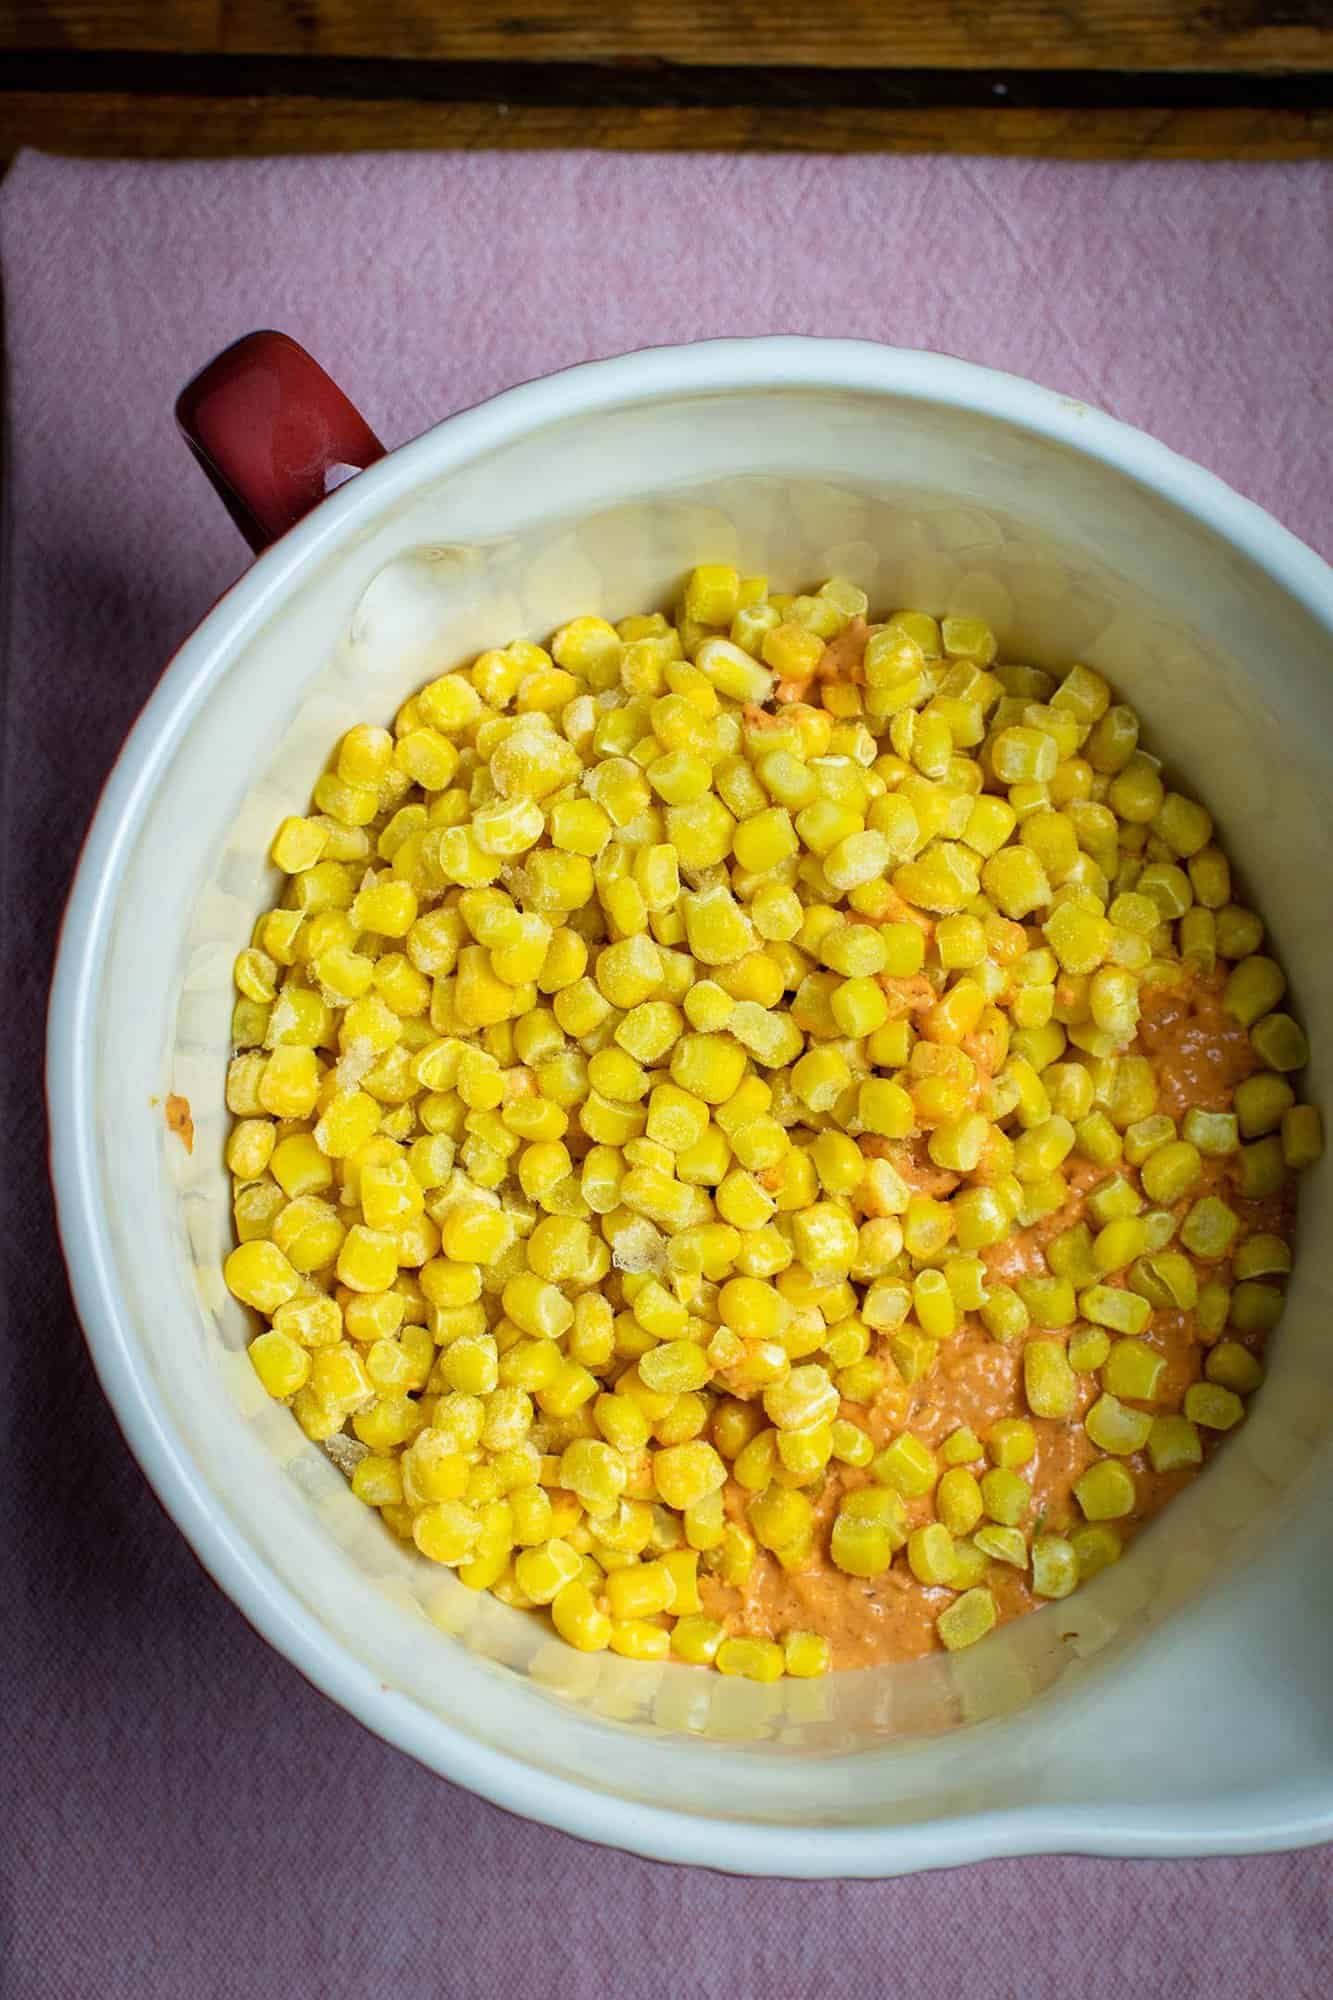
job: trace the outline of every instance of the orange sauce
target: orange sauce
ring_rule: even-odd
[[[1174,987],[1150,986],[1141,989],[1142,1013],[1138,1039],[1142,1051],[1153,1064],[1158,1086],[1158,1109],[1178,1119],[1190,1108],[1219,1111],[1228,1109],[1235,1087],[1257,1067],[1247,1030],[1221,1009],[1223,981],[1214,977],[1186,979]]]
[[[775,700],[782,704],[802,701],[813,683],[845,682],[864,684],[864,651],[871,629],[862,616],[852,618],[845,630],[826,643],[822,654],[812,673],[803,678],[784,678],[778,681],[773,691]]]
[[[914,1658],[939,1648],[934,1621],[954,1593],[918,1583],[900,1554],[883,1576],[865,1581],[838,1570],[828,1553],[828,1535],[842,1495],[870,1482],[868,1471],[833,1465],[815,1500],[815,1553],[805,1569],[791,1575],[762,1548],[743,1587],[729,1587],[705,1576],[699,1582],[706,1611],[734,1631],[773,1640],[791,1629],[816,1629],[830,1639],[835,1668],[873,1666]],[[958,1334],[944,1345],[933,1369],[916,1384],[893,1383],[870,1408],[843,1403],[841,1414],[868,1429],[877,1447],[905,1427],[933,1449],[964,1424],[981,1437],[1002,1417],[1025,1417],[1036,1435],[1036,1457],[1020,1470],[1033,1491],[1028,1526],[1068,1532],[1083,1522],[1072,1485],[1098,1454],[1083,1430],[1083,1417],[1101,1390],[1095,1375],[1080,1374],[1076,1407],[1069,1420],[1035,1419],[1027,1409],[1022,1383],[1022,1341],[997,1342],[969,1315]],[[1159,1109],[1179,1119],[1188,1108],[1226,1109],[1236,1086],[1255,1066],[1247,1032],[1221,1010],[1222,978],[1186,975],[1178,986],[1144,988],[1137,1051],[1148,1055],[1156,1075]],[[1134,1174],[1123,1160],[1111,1169],[1073,1158],[1063,1168],[1071,1196],[1060,1210],[981,1253],[991,1277],[1003,1284],[1047,1272],[1045,1249],[1052,1239],[1085,1218],[1089,1193],[1110,1173]],[[1201,1377],[1205,1341],[1191,1312],[1154,1311],[1142,1338],[1167,1361],[1154,1412],[1179,1412],[1187,1388]],[[1204,1159],[1202,1185],[1176,1208],[1181,1218],[1198,1195],[1216,1191],[1241,1215],[1244,1230],[1291,1234],[1292,1189],[1266,1201],[1247,1201],[1239,1194],[1236,1157]],[[1143,1453],[1126,1460],[1138,1494],[1133,1514],[1115,1524],[1127,1539],[1186,1485],[1198,1467],[1158,1475]],[[1001,1623],[1040,1606],[1025,1572],[997,1561],[987,1576]],[[905,1141],[882,1146],[912,1188],[926,1191],[934,1173],[922,1142]],[[733,1480],[724,1494],[729,1516],[743,1525],[748,1494]],[[909,1530],[933,1518],[933,1497],[907,1502]],[[1219,1440],[1204,1432],[1204,1462]],[[1245,1344],[1259,1353],[1264,1336],[1245,1336]]]
[[[192,1155],[194,1139],[194,1125],[189,1100],[183,1096],[172,1094],[165,1099],[164,1112],[168,1129],[180,1137],[187,1153]]]

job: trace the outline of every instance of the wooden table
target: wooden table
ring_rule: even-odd
[[[0,0],[0,154],[28,145],[65,153],[161,158],[392,148],[568,147],[998,153],[1068,157],[1292,159],[1333,153],[1333,0],[889,0],[354,0]]]

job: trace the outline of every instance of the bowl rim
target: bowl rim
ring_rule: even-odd
[[[703,341],[589,361],[511,388],[434,426],[342,485],[252,563],[178,648],[121,749],[86,835],[63,919],[49,1004],[46,1077],[50,1163],[59,1231],[76,1307],[103,1390],[145,1476],[201,1563],[257,1631],[317,1687],[372,1731],[440,1775],[523,1817],[647,1857],[754,1875],[876,1877],[1003,1856],[1063,1851],[1125,1856],[1203,1855],[1281,1850],[1333,1837],[1333,1796],[1323,1803],[1258,1801],[1250,1818],[1218,1825],[1205,1799],[1116,1808],[1024,1805],[897,1826],[791,1827],[664,1808],[590,1789],[479,1743],[390,1688],[341,1649],[214,1510],[155,1388],[116,1287],[99,1183],[91,1081],[96,1049],[94,1005],[117,912],[117,892],[144,803],[166,776],[174,748],[235,654],[309,565],[333,553],[421,482],[554,422],[596,411],[703,393],[785,388],[865,393],[946,405],[1005,422],[1129,476],[1224,538],[1333,634],[1333,569],[1253,501],[1155,439],[1084,402],[1015,376],[940,354],[856,340],[777,336]]]

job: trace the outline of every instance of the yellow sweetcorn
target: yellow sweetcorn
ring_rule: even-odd
[[[1073,1412],[1077,1389],[1076,1378],[1065,1347],[1054,1340],[1036,1339],[1025,1343],[1023,1358],[1025,1391],[1028,1407],[1036,1416],[1060,1420],[1068,1418]]]
[[[263,1239],[244,1243],[230,1254],[224,1266],[224,1277],[229,1289],[244,1303],[269,1316],[302,1291],[301,1276],[276,1244]]]
[[[980,1440],[970,1426],[960,1426],[949,1435],[940,1448],[940,1456],[949,1467],[967,1466],[980,1460],[983,1455],[983,1448]]]
[[[651,1618],[675,1606],[676,1586],[671,1573],[661,1561],[632,1563],[609,1574],[606,1583],[606,1596],[611,1617],[617,1621]]]
[[[771,1422],[781,1430],[795,1429],[828,1422],[837,1415],[839,1403],[838,1394],[826,1370],[816,1363],[792,1368],[780,1381],[769,1386],[763,1393],[764,1410]]]
[[[884,1487],[866,1487],[845,1497],[834,1520],[829,1551],[836,1567],[853,1576],[868,1578],[880,1575],[889,1567],[895,1552],[907,1542],[905,1507],[899,1495]]]
[[[943,1644],[950,1651],[960,1650],[977,1642],[995,1627],[998,1615],[994,1597],[986,1588],[978,1586],[964,1590],[936,1619],[936,1629]]]
[[[482,1532],[482,1524],[475,1510],[459,1500],[429,1502],[413,1512],[411,1533],[418,1549],[430,1560],[456,1568],[469,1559]]]
[[[1019,1474],[1009,1468],[996,1466],[985,1472],[979,1482],[984,1511],[991,1521],[1003,1526],[1016,1526],[1025,1518],[1031,1503],[1031,1488]]]
[[[992,1424],[987,1437],[987,1453],[994,1466],[1012,1469],[1030,1462],[1036,1453],[1036,1437],[1032,1425],[1023,1418],[1002,1418]]]
[[[311,1357],[304,1347],[286,1333],[271,1327],[249,1343],[248,1353],[253,1367],[268,1394],[278,1400],[287,1401],[305,1386],[311,1374]]]
[[[1263,1015],[1275,1008],[1286,991],[1286,979],[1281,969],[1272,959],[1256,954],[1245,958],[1235,965],[1227,981],[1223,996],[1223,1005],[1227,1013],[1244,1026],[1251,1027]]]
[[[819,1677],[828,1671],[831,1664],[831,1645],[827,1637],[815,1631],[805,1630],[791,1630],[785,1634],[782,1641],[785,1672],[788,1677],[804,1679]]]
[[[749,1502],[748,1513],[750,1527],[762,1547],[776,1551],[803,1545],[811,1534],[813,1522],[811,1503],[799,1489],[771,1485]]]
[[[1119,1519],[1131,1513],[1136,1503],[1136,1491],[1131,1472],[1115,1458],[1098,1459],[1074,1483],[1074,1492],[1085,1518],[1091,1521]]]
[[[1231,1429],[1244,1417],[1244,1405],[1241,1397],[1234,1389],[1211,1381],[1192,1384],[1186,1391],[1184,1399],[1184,1415],[1190,1421],[1211,1430],[1224,1431]]]
[[[725,1483],[728,1469],[718,1452],[701,1440],[691,1440],[655,1451],[651,1458],[652,1481],[658,1497],[666,1505],[680,1512],[703,1501]]]
[[[574,1577],[557,1591],[551,1601],[551,1618],[556,1631],[563,1640],[577,1650],[592,1652],[604,1650],[610,1642],[612,1630],[610,1618],[599,1606],[586,1582],[581,1577]]]
[[[1116,1396],[1108,1392],[1102,1394],[1088,1412],[1084,1427],[1091,1442],[1104,1452],[1127,1457],[1143,1449],[1151,1432],[1153,1421],[1151,1414],[1138,1411],[1122,1403]]]
[[[1071,1534],[1069,1538],[1077,1566],[1079,1583],[1086,1582],[1119,1559],[1123,1551],[1122,1537],[1110,1523],[1091,1523]]]
[[[1031,1551],[1032,1588],[1035,1595],[1048,1599],[1060,1599],[1071,1594],[1079,1580],[1078,1562],[1072,1545],[1064,1536],[1043,1533],[1034,1539]]]
[[[1193,1203],[1180,1226],[1180,1242],[1195,1258],[1212,1261],[1225,1257],[1240,1225],[1240,1220],[1233,1209],[1216,1196],[1205,1195]]]
[[[275,1309],[271,1315],[273,1328],[309,1348],[331,1345],[341,1339],[345,1328],[354,1339],[360,1337],[356,1318],[349,1308],[356,1301],[350,1301],[346,1315],[336,1300],[314,1292],[309,1296],[295,1298]]]
[[[233,1176],[240,1181],[257,1180],[271,1164],[275,1148],[276,1128],[271,1120],[260,1118],[242,1118],[234,1125],[227,1141],[226,1163]],[[326,1186],[332,1177],[330,1169],[327,1178],[322,1184]]]
[[[1022,1530],[1015,1526],[986,1525],[977,1530],[972,1539],[975,1547],[986,1557],[1020,1569],[1028,1568],[1029,1554],[1026,1538]]]
[[[1086,1319],[1119,1333],[1136,1335],[1144,1330],[1152,1314],[1148,1300],[1127,1289],[1099,1284],[1087,1288],[1078,1295],[1078,1309]]]
[[[1239,1187],[1240,1196],[1246,1200],[1264,1200],[1280,1191],[1287,1170],[1281,1141],[1276,1134],[1241,1148]],[[1192,1216],[1186,1220],[1192,1223],[1198,1218]]]
[[[1269,1069],[1283,1073],[1295,1071],[1304,1067],[1309,1057],[1309,1046],[1304,1030],[1289,1014],[1274,1011],[1256,1022],[1250,1033],[1252,1047],[1259,1060]]]
[[[1165,1356],[1137,1338],[1116,1339],[1112,1344],[1102,1370],[1103,1387],[1113,1396],[1143,1401],[1156,1400],[1159,1385],[1167,1365]]]
[[[912,1573],[922,1584],[929,1586],[948,1585],[955,1569],[956,1555],[953,1536],[946,1525],[936,1520],[917,1529],[907,1539],[907,1560]]]
[[[727,1676],[738,1676],[765,1683],[779,1680],[786,1670],[783,1647],[772,1641],[734,1637],[721,1641],[714,1657],[714,1663],[718,1671]]]
[[[882,1485],[905,1497],[917,1497],[929,1491],[938,1477],[936,1459],[931,1450],[910,1432],[904,1431],[872,1459],[872,1476]]]
[[[982,1583],[990,1571],[990,1558],[971,1536],[965,1536],[955,1541],[953,1570],[948,1587],[959,1592],[973,1588]]]
[[[326,1268],[334,1259],[345,1239],[345,1232],[336,1210],[328,1203],[314,1196],[304,1196],[287,1204],[273,1219],[272,1240],[298,1271],[305,1275]]]
[[[288,817],[273,843],[284,897],[238,945],[227,1151],[237,1230],[227,1284],[270,1327],[250,1343],[257,1376],[320,1442],[347,1428],[364,1448],[353,1490],[426,1555],[515,1604],[541,1603],[572,1646],[716,1664],[763,1679],[830,1665],[824,1634],[731,1635],[703,1612],[697,1569],[738,1585],[760,1564],[878,1577],[906,1545],[905,1587],[959,1591],[939,1643],[968,1644],[995,1620],[987,1563],[1029,1564],[1037,1596],[1059,1597],[1118,1555],[1126,1457],[1144,1448],[1158,1470],[1198,1464],[1200,1428],[1230,1428],[1263,1377],[1257,1350],[1280,1312],[1290,1252],[1249,1210],[1321,1152],[1320,1120],[1284,1079],[1308,1054],[1258,919],[1239,905],[1207,811],[1163,783],[1133,715],[1088,668],[1054,676],[1004,662],[980,621],[901,611],[861,639],[866,594],[844,579],[790,598],[722,564],[700,566],[684,586],[680,619],[575,617],[543,648],[523,639],[429,683],[395,719],[347,732],[305,818]],[[1025,1540],[1035,1436],[1018,1403],[981,1440],[947,1419],[952,1384],[980,1332],[1022,1345],[1021,1398],[1039,1426],[1083,1419],[1103,1457],[1085,1474],[1088,1526]],[[1264,1067],[1223,1100],[1168,1118],[1138,1016],[1182,975],[1213,985]],[[1183,1315],[1206,1348],[1183,1415],[1150,1414]],[[820,1528],[811,1501],[831,1464],[868,1477]],[[903,1427],[921,1395],[946,1418],[936,1450]],[[1031,1227],[1045,1248],[1006,1269],[1006,1239]],[[729,1467],[756,1533],[727,1518]]]
[[[1111,1350],[1111,1336],[1100,1326],[1075,1326],[1069,1335],[1069,1345],[1065,1351],[1069,1357],[1069,1364],[1076,1374],[1089,1374],[1102,1365]]]
[[[1048,1278],[1032,1277],[1020,1279],[1016,1290],[1033,1324],[1043,1330],[1059,1330],[1071,1324],[1076,1316],[1077,1302],[1073,1284],[1067,1277],[1053,1276]]]
[[[1173,1414],[1164,1414],[1154,1419],[1147,1443],[1147,1454],[1155,1472],[1162,1473],[1201,1463],[1202,1451],[1197,1425],[1187,1417]]]
[[[971,1533],[983,1518],[984,1506],[980,1485],[974,1474],[964,1466],[950,1467],[941,1477],[935,1498],[939,1519],[955,1536]]]
[[[1287,1275],[1293,1267],[1290,1247],[1281,1237],[1266,1233],[1259,1233],[1244,1239],[1237,1247],[1232,1258],[1232,1275],[1238,1281]]]
[[[1144,1161],[1139,1176],[1145,1193],[1153,1203],[1170,1204],[1194,1192],[1201,1177],[1201,1157],[1196,1147],[1184,1140],[1161,1146]]]
[[[720,1622],[705,1615],[687,1614],[675,1620],[670,1636],[670,1649],[681,1660],[693,1665],[711,1665],[725,1636],[725,1629]]]
[[[1222,1386],[1242,1395],[1248,1395],[1259,1387],[1264,1378],[1263,1364],[1246,1348],[1237,1341],[1222,1341],[1210,1350],[1205,1358],[1204,1371],[1208,1381]]]

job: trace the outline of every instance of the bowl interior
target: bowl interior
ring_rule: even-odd
[[[699,559],[731,560],[793,589],[841,572],[865,586],[874,605],[979,613],[996,626],[1007,656],[1096,666],[1142,711],[1153,747],[1204,797],[1287,966],[1315,1048],[1310,1094],[1327,1100],[1333,1033],[1321,904],[1333,869],[1329,800],[1333,713],[1328,631],[1260,566],[1145,483],[1016,422],[915,397],[780,381],[765,388],[663,395],[557,416],[516,437],[412,446],[414,472],[314,548],[297,575],[213,615],[180,664],[218,663],[143,773],[89,1018],[99,1024],[89,1072],[107,1281],[122,1301],[138,1373],[205,1506],[247,1567],[398,1717],[418,1753],[450,1770],[458,1737],[614,1798],[781,1826],[890,1827],[1027,1803],[1193,1796],[1201,1783],[1244,1792],[1300,1772],[1314,1717],[1326,1750],[1331,1725],[1306,1663],[1326,1653],[1333,1608],[1299,1573],[1313,1515],[1333,1476],[1333,1349],[1327,1340],[1328,1276],[1313,1247],[1326,1223],[1331,1176],[1323,1167],[1304,1187],[1299,1262],[1269,1379],[1246,1424],[1197,1484],[1094,1585],[959,1656],[763,1689],[686,1669],[574,1655],[526,1618],[401,1549],[253,1378],[243,1347],[252,1329],[219,1277],[231,1236],[222,1101],[234,956],[276,891],[265,849],[282,814],[300,810],[336,736],[355,720],[386,720],[417,683],[517,634],[541,637],[568,615],[669,606],[683,571]],[[1284,1675],[1285,1707],[1256,1742],[1246,1661]],[[190,1099],[197,1135],[189,1157],[155,1108],[169,1090]]]

